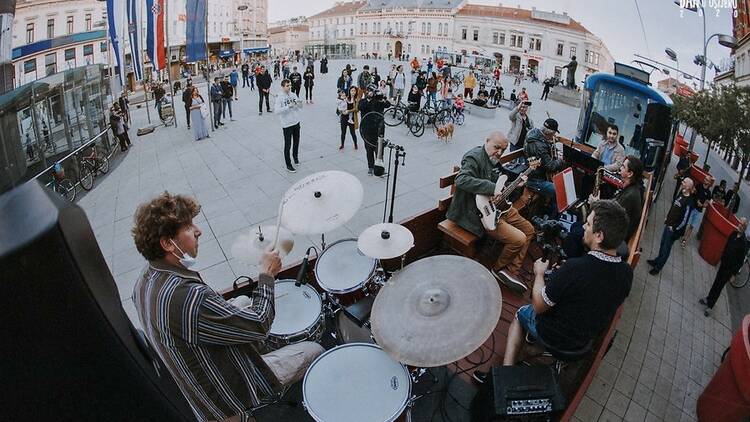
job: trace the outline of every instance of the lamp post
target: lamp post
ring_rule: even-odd
[[[237,7],[237,9],[240,13],[239,19],[240,25],[239,24],[240,30],[239,28],[240,38],[240,46],[241,58],[243,62],[245,57],[244,48],[244,31],[242,27],[244,19],[244,13],[249,7],[245,4],[244,4]]]

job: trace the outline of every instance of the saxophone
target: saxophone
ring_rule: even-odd
[[[596,171],[595,181],[593,186],[592,195],[598,197],[600,193],[600,188],[602,181],[602,177],[605,170],[603,166],[600,166]],[[583,219],[586,220],[588,215],[588,207],[589,203],[588,198],[583,202],[583,205],[581,207],[582,211]]]

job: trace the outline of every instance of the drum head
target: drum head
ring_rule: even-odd
[[[371,277],[374,272],[376,260],[366,256],[359,251],[356,239],[345,239],[334,243],[324,250],[316,262],[315,273],[316,279],[321,288],[332,293],[349,293],[362,287]]]
[[[278,335],[288,335],[298,333],[303,331],[314,325],[321,314],[322,306],[322,302],[319,294],[309,285],[295,286],[295,280],[278,280],[275,285],[275,316],[270,331],[271,334]]]
[[[339,346],[326,352],[318,357],[307,370],[303,384],[303,396],[306,409],[315,420],[321,422],[348,422],[355,420],[362,422],[391,422],[404,412],[411,393],[411,379],[405,367],[390,357],[376,345],[354,343]]]

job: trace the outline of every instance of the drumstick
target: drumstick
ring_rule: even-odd
[[[283,209],[285,202],[285,198],[282,198],[282,202],[280,204],[276,227],[276,231],[273,244],[272,245],[271,251],[275,250],[277,246],[278,241],[280,232],[281,216],[282,218]]]

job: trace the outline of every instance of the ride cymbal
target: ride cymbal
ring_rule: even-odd
[[[245,234],[239,235],[235,240],[231,248],[231,252],[233,257],[247,260],[255,264],[259,262],[264,251],[270,251],[274,241],[276,233],[276,226],[271,225],[252,228]],[[276,249],[278,250],[281,258],[285,257],[293,249],[294,243],[293,234],[281,226],[279,233],[279,237]]]
[[[474,260],[454,255],[438,255],[416,261],[394,275],[381,289],[375,299],[371,314],[372,333],[378,344],[392,357],[402,363],[417,367],[436,367],[460,360],[480,347],[492,333],[500,318],[502,301],[500,288],[489,270]]]
[[[358,249],[365,255],[372,258],[381,259],[389,259],[404,255],[407,252],[414,246],[414,236],[407,228],[399,224],[387,223],[380,223],[372,226],[364,230],[360,235],[358,239]]]

